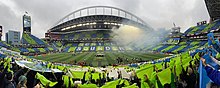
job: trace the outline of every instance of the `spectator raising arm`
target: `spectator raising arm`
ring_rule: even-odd
[[[206,73],[207,71],[207,75],[213,82],[219,86],[220,86],[220,71],[216,70],[215,70],[207,65],[205,59],[203,58],[201,58],[202,62],[205,67]]]

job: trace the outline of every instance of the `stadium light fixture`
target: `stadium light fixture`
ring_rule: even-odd
[[[119,24],[117,25],[122,26],[124,24]]]
[[[97,23],[95,22],[91,23],[94,25]]]
[[[72,27],[71,25],[71,28],[75,28],[76,26],[77,25],[73,25]]]
[[[82,24],[78,24],[77,26],[80,27],[78,26],[82,26]]]
[[[63,31],[66,29],[64,28],[60,29]]]
[[[72,27],[68,27],[65,29],[70,29]]]
[[[86,26],[86,23],[83,23],[85,24],[81,24],[84,26]]]

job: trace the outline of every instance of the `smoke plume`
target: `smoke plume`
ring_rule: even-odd
[[[156,30],[150,28],[150,27],[143,29],[140,27],[128,25],[123,25],[118,28],[113,28],[113,33],[110,35],[114,36],[113,39],[113,41],[117,43],[119,46],[132,48],[133,49],[137,49],[139,50],[153,45],[157,45],[164,37],[168,35],[168,33],[161,29],[157,31],[154,31]]]

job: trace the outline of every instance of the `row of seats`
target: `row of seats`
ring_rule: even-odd
[[[217,21],[207,24],[195,26],[194,27],[190,27],[190,28],[186,30],[184,34],[187,35],[198,34],[211,32],[209,31],[213,30],[217,30],[215,29],[220,28],[220,20],[217,20]]]
[[[45,48],[19,48],[20,52],[43,52],[56,51],[58,49],[51,47],[47,47]]]
[[[57,39],[71,39],[75,40],[84,39],[89,39],[104,38],[111,38],[110,33],[109,31],[87,31],[85,32],[76,32],[68,34],[58,35],[52,35],[52,38]]]
[[[132,50],[127,48],[128,49],[126,49],[122,47],[117,47],[119,46],[115,43],[111,42],[104,42],[106,43],[100,42],[96,42],[98,43],[71,43],[65,44],[62,48],[64,52],[68,52],[83,51],[116,51],[121,50],[119,51],[126,50]]]
[[[64,45],[64,43],[60,42],[53,42],[52,44],[56,46],[57,47],[61,47],[62,45],[65,49],[65,47],[70,47],[83,46],[116,46],[117,44],[112,42],[108,42],[104,43],[103,42],[91,43],[69,43]]]
[[[29,44],[36,45],[37,43],[28,35],[30,34],[23,33],[22,38],[22,42],[21,40],[22,44]]]
[[[101,52],[106,51],[121,51],[130,50],[132,49],[117,46],[68,46],[64,48],[63,51],[64,52],[83,52],[81,51],[90,52],[94,52],[92,51],[97,52],[95,51],[99,52],[97,51],[103,51]]]
[[[46,45],[46,43],[42,40],[31,34],[29,34],[23,33],[22,39],[21,40],[22,44],[27,44],[38,45],[36,44],[41,45]]]
[[[184,52],[190,49],[194,49],[207,45],[207,41],[195,41],[191,42],[187,41],[189,42],[181,42],[178,44],[166,45],[168,44],[161,44],[153,48],[151,48],[151,50],[159,52],[170,53],[179,53]]]
[[[53,42],[52,44],[56,46],[57,47],[61,47],[63,45],[62,42]]]
[[[0,47],[9,48],[10,48],[10,45],[5,42],[1,41],[0,42]]]
[[[166,40],[162,43],[165,44],[178,44],[180,40],[180,38],[171,38]]]
[[[42,40],[31,34],[29,34],[30,37],[36,42],[38,43],[36,44],[45,45],[45,42]]]

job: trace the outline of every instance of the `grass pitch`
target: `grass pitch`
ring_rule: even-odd
[[[144,61],[156,59],[162,58],[167,56],[169,55],[157,54],[148,53],[138,52],[103,52],[104,56],[105,57],[97,57],[95,56],[99,53],[95,52],[83,52],[81,53],[75,53],[75,55],[72,53],[59,53],[43,55],[35,57],[35,59],[43,60],[47,61],[56,62],[72,64],[77,64],[79,62],[86,62],[86,65],[95,66],[101,65],[102,66],[115,64],[119,64],[117,59],[118,57],[122,58],[122,62],[120,64],[129,64],[130,63],[141,61],[141,60]]]

